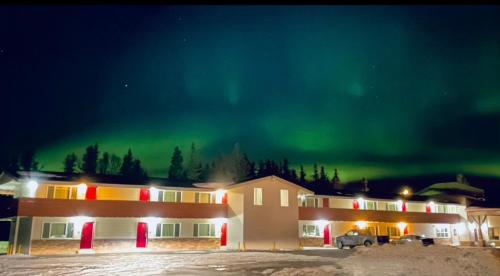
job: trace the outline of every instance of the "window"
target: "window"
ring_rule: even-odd
[[[74,227],[73,223],[45,223],[43,224],[42,235],[42,239],[58,239],[73,238],[73,235]]]
[[[399,237],[400,235],[400,231],[398,227],[394,227],[390,226],[388,228],[388,233],[390,237]]]
[[[388,210],[386,211],[398,211],[398,208],[397,203],[392,202],[388,202],[387,205],[386,209]]]
[[[457,213],[457,207],[454,205],[448,205],[446,209],[447,213]]]
[[[263,205],[263,201],[262,188],[254,188],[254,205]]]
[[[353,230],[349,231],[346,233],[346,236],[356,236],[360,234],[356,231],[351,231]]]
[[[171,191],[166,191],[168,190],[162,191],[160,190],[158,193],[158,201],[163,202],[181,202],[181,192]]]
[[[376,202],[375,201],[371,201],[365,200],[365,209],[368,210],[377,210],[376,206]]]
[[[490,240],[499,240],[500,238],[500,227],[490,227],[488,230],[488,235]]]
[[[284,189],[282,189],[281,191],[280,189],[280,194],[281,206],[284,207],[288,207],[289,205],[289,197],[288,190]]]
[[[47,198],[56,199],[77,199],[77,187],[73,187],[55,186],[49,186],[48,189]]]
[[[193,232],[193,236],[196,237],[215,237],[215,224],[199,223],[201,224],[194,224]]]
[[[444,226],[436,226],[435,229],[436,237],[439,238],[449,238],[449,231],[448,227]]]
[[[435,207],[436,213],[446,213],[446,206],[441,204],[436,204]]]
[[[313,207],[315,208],[322,207],[322,203],[320,198],[310,197],[306,197],[305,200],[302,201],[302,207]]]
[[[306,237],[320,237],[320,234],[318,225],[310,224],[304,224],[303,227],[303,236]]]
[[[178,223],[170,223],[164,224],[158,223],[156,229],[156,237],[179,237],[180,229],[180,224]]]
[[[196,194],[195,192],[195,202],[198,203],[210,203],[212,202],[211,195],[210,193],[201,192],[197,192]]]

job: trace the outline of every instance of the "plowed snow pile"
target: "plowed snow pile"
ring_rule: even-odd
[[[354,254],[344,259],[339,259],[336,267],[329,265],[321,266],[313,268],[286,268],[272,274],[273,276],[288,275],[351,275],[355,276],[362,275],[387,275],[410,276],[414,275],[423,276],[473,276],[500,276],[500,262],[488,249],[474,248],[460,248],[448,246],[441,246],[437,245],[425,247],[417,243],[410,243],[403,245],[390,245],[376,246],[369,248],[359,247]]]

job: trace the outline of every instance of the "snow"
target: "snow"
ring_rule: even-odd
[[[437,275],[441,276],[452,275],[468,275],[495,276],[500,275],[500,262],[490,251],[495,249],[467,248],[458,248],[447,246],[437,246],[424,247],[419,244],[411,244],[395,245],[374,246],[369,248],[360,247],[353,250],[340,250],[336,249],[289,252],[229,252],[218,251],[212,252],[200,251],[180,252],[111,254],[37,257],[15,256],[0,256],[0,275],[59,275],[63,274],[82,275],[235,275],[269,275],[273,276],[292,275],[342,275],[347,276],[370,275]]]

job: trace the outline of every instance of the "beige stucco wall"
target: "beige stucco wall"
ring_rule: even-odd
[[[297,198],[299,189],[298,187],[276,177],[267,177],[245,183],[229,190],[232,193],[242,194],[244,197],[244,224],[243,235],[246,249],[261,249],[265,250],[273,249],[274,242],[277,249],[295,249],[299,248],[299,239],[297,234],[298,220],[298,202]],[[263,188],[263,205],[258,206],[254,205],[253,196],[254,188]],[[287,189],[289,196],[289,207],[280,207],[280,189]]]
[[[244,194],[230,191],[227,192],[228,204],[228,215],[227,248],[230,249],[242,249],[244,238],[243,239],[244,227],[244,200],[245,202]]]

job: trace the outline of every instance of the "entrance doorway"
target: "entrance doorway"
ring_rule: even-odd
[[[93,243],[94,226],[94,222],[87,222],[83,224],[81,235],[80,249],[92,249]]]
[[[139,248],[145,248],[147,247],[148,235],[148,228],[147,223],[143,222],[139,222],[137,228],[137,232],[136,247]]]

